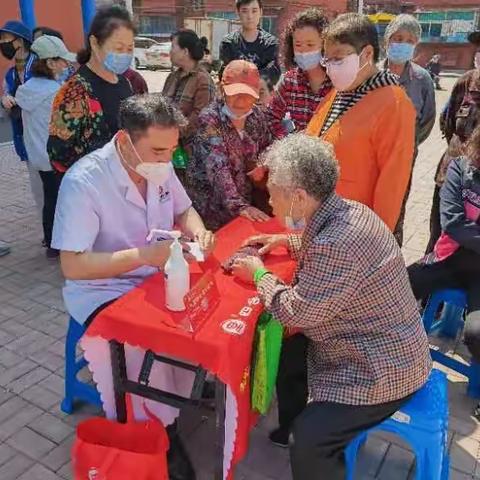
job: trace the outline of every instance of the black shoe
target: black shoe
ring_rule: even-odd
[[[269,434],[269,438],[272,443],[277,446],[283,448],[288,448],[289,444],[289,437],[290,433],[289,431],[282,428],[277,428],[277,429],[273,431]]]
[[[46,249],[46,257],[49,259],[56,259],[59,257],[60,253],[60,251],[49,247],[49,248]]]
[[[167,454],[167,459],[169,478],[171,480],[196,480],[195,472],[187,452],[176,430],[176,426],[167,427],[167,431],[170,443],[170,447]]]

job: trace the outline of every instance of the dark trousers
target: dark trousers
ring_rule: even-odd
[[[293,480],[342,480],[346,479],[345,456],[345,450],[348,445],[359,433],[380,423],[401,408],[411,397],[381,405],[365,406],[356,406],[325,402],[311,402],[293,424],[293,442],[290,448],[290,455]]]
[[[480,255],[466,249],[461,248],[446,260],[428,265],[417,263],[407,267],[413,291],[417,299],[425,299],[437,290],[449,288],[458,288],[466,290],[468,301],[468,309],[464,331],[464,341],[476,361],[480,363]]]
[[[307,353],[308,339],[302,334],[296,334],[284,340],[281,355],[277,380],[277,394],[280,428],[290,431],[294,421],[306,407],[308,394],[306,357]]]
[[[406,207],[411,189],[413,176],[413,172],[418,154],[418,146],[415,147],[414,155],[410,177],[407,188],[401,208],[400,214],[397,223],[396,227],[393,233],[400,247],[404,246],[403,245],[404,237],[404,227],[406,212]]]
[[[43,172],[45,171],[39,171],[43,186],[44,200],[44,204],[42,214],[42,219],[45,243],[50,249],[51,243],[54,219],[57,200],[61,179],[55,172],[51,171]]]
[[[426,250],[426,254],[433,252],[435,245],[440,237],[442,232],[441,226],[440,213],[440,188],[437,184],[435,186],[432,203],[430,218],[430,238]]]

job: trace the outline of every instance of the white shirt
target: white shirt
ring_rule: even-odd
[[[147,245],[146,237],[152,229],[172,230],[175,217],[182,214],[191,206],[191,202],[182,185],[174,173],[162,188],[148,182],[146,203],[122,164],[116,150],[115,138],[102,148],[86,156],[72,166],[62,180],[57,203],[53,233],[52,248],[75,252],[113,252]],[[86,320],[99,306],[124,294],[138,285],[147,277],[157,272],[157,268],[145,266],[117,277],[108,279],[73,281],[67,279],[63,293],[66,307],[71,316],[78,322],[83,324]]]

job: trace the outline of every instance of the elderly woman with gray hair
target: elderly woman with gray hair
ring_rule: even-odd
[[[416,110],[416,146],[414,156],[414,163],[418,152],[418,146],[427,139],[431,132],[435,122],[436,110],[434,86],[430,75],[424,68],[413,62],[415,49],[421,38],[422,31],[420,23],[412,15],[400,14],[388,26],[384,35],[387,53],[387,57],[384,67],[399,76],[400,84],[404,87]],[[401,246],[403,242],[403,229],[406,204],[410,190],[411,178],[409,184],[395,232],[395,236]]]
[[[420,319],[401,252],[393,236],[377,215],[364,205],[338,197],[335,192],[338,175],[338,166],[331,146],[316,138],[297,133],[275,143],[266,155],[266,164],[269,169],[268,187],[274,214],[288,228],[305,228],[302,233],[257,236],[248,243],[263,243],[263,254],[283,245],[298,262],[297,270],[291,285],[287,285],[266,269],[260,259],[251,257],[237,260],[234,266],[234,274],[243,281],[255,283],[259,295],[267,310],[284,326],[302,329],[308,340],[307,366],[309,402],[297,418],[291,430],[291,463],[294,480],[345,479],[344,451],[347,445],[358,433],[379,423],[399,409],[427,380],[431,367],[427,338]]]

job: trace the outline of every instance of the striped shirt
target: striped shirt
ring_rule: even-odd
[[[428,341],[410,284],[401,251],[394,237],[377,215],[364,205],[332,195],[319,209],[309,222],[302,236],[290,235],[290,253],[297,261],[297,270],[291,285],[287,285],[273,274],[266,274],[256,285],[266,309],[284,326],[301,329],[309,340],[308,357],[308,386],[311,400],[341,403],[351,405],[376,405],[404,398],[422,387],[428,377],[431,366]]]
[[[275,92],[269,105],[267,113],[272,133],[277,139],[285,137],[288,133],[282,122],[288,112],[298,132],[302,131],[306,128],[319,104],[332,89],[332,85],[330,80],[327,76],[324,82],[316,93],[311,88],[308,76],[304,71],[298,68],[294,68],[286,72]]]
[[[366,95],[370,92],[378,88],[394,85],[399,85],[399,80],[397,76],[387,71],[380,71],[356,89],[352,91],[337,92],[335,99],[325,121],[321,131],[322,136],[335,122],[338,119],[356,104]]]

